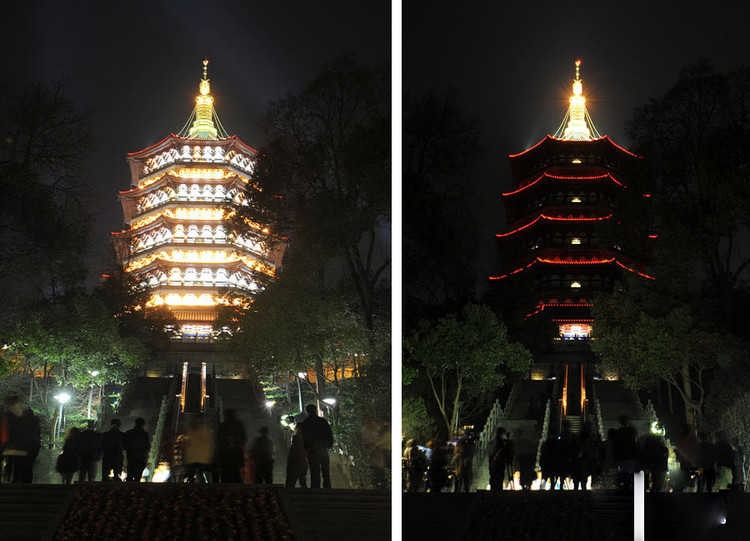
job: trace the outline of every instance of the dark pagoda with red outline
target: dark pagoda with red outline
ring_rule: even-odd
[[[563,378],[562,412],[560,423],[568,416],[586,416],[587,365],[594,360],[586,341],[590,338],[592,326],[591,307],[595,293],[611,291],[614,284],[626,272],[636,273],[646,279],[654,279],[647,272],[648,257],[627,251],[632,244],[617,240],[619,223],[615,202],[619,191],[627,190],[627,174],[641,158],[617,145],[609,137],[598,134],[586,110],[578,59],[569,110],[557,133],[546,137],[526,151],[509,156],[513,179],[512,190],[502,194],[509,230],[496,235],[503,272],[489,280],[511,281],[514,286],[533,293],[524,311],[526,324],[552,329],[548,344],[541,344],[536,353],[532,379],[543,379],[553,376]],[[623,231],[623,239],[633,231]]]

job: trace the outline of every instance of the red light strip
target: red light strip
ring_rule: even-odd
[[[573,218],[558,216],[552,216],[541,214],[532,221],[509,232],[500,234],[496,234],[496,237],[501,238],[514,234],[529,227],[541,219],[552,221],[600,221],[609,219],[613,216],[611,214],[601,217],[583,217]]]
[[[540,215],[532,221],[512,231],[506,233],[500,234],[496,234],[496,237],[501,238],[501,237],[505,237],[518,232],[531,226],[544,217],[542,216],[544,215]]]
[[[591,303],[541,303],[537,308],[537,310],[533,312],[526,315],[525,318],[527,318],[537,314],[543,311],[548,307],[591,307],[594,305]]]
[[[659,238],[658,237],[658,235],[648,235],[648,238],[653,239]]]
[[[552,259],[544,259],[537,257],[537,261],[542,263],[553,264],[565,265],[572,264],[588,264],[592,265],[599,264],[607,264],[615,261],[615,258],[605,259],[579,260],[564,260],[560,258]]]
[[[494,277],[490,275],[489,280],[499,280],[515,274],[527,269],[538,262],[546,264],[565,265],[591,265],[608,264],[613,262],[624,269],[637,274],[648,279],[654,280],[656,278],[640,272],[623,264],[615,258],[607,259],[597,259],[576,261],[557,259],[543,259],[538,257],[527,265],[504,275]]]
[[[655,278],[651,276],[647,275],[625,265],[618,261],[614,261],[622,268],[646,278],[651,280],[655,280]]]
[[[606,216],[600,217],[586,217],[570,218],[559,216],[551,216],[540,214],[540,218],[541,217],[547,220],[556,221],[600,221],[609,219],[612,217],[612,213]]]
[[[545,140],[550,139],[554,139],[551,135],[547,135],[546,137],[541,140],[533,146],[519,153],[515,154],[511,154],[510,153],[509,158],[514,158],[522,155],[534,149],[543,143]]]
[[[550,321],[554,322],[571,323],[590,323],[594,321],[593,319],[553,319]]]
[[[535,259],[527,265],[523,267],[517,269],[507,274],[495,277],[491,276],[488,278],[491,280],[499,280],[511,275],[515,274],[530,267],[538,261]]]
[[[638,158],[642,158],[644,157],[635,154],[614,143],[607,135],[606,135],[602,137],[602,139],[606,139],[613,145],[620,150],[634,157]]]
[[[595,176],[565,176],[553,175],[546,173],[544,173],[532,182],[514,191],[501,193],[503,197],[506,197],[514,195],[529,188],[534,185],[545,177],[554,179],[567,180],[596,180],[609,177],[614,182],[618,185],[624,188],[628,187],[616,179],[610,174],[606,174]]]

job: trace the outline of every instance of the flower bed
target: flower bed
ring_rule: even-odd
[[[277,493],[273,490],[215,485],[140,485],[86,484],[80,486],[77,494],[56,532],[54,539],[58,541],[78,541],[82,539],[163,541],[172,540],[209,540],[218,539],[230,541],[292,541],[294,537],[288,518],[283,513]]]
[[[586,495],[579,493],[563,491],[547,492],[514,492],[510,494],[487,492],[482,494],[465,539],[480,541],[520,540],[537,541],[602,541],[617,539],[616,534],[603,528],[593,511]]]

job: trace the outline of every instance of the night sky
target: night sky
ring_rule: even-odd
[[[88,112],[98,142],[86,165],[97,192],[94,198],[97,221],[94,233],[91,266],[94,280],[101,272],[109,249],[109,232],[122,230],[122,212],[116,193],[129,188],[130,176],[125,154],[144,149],[183,127],[192,112],[205,57],[210,58],[209,75],[217,113],[226,130],[256,149],[265,143],[258,121],[269,102],[300,91],[319,71],[322,65],[350,52],[365,66],[384,65],[391,60],[390,3],[376,0],[321,0],[314,2],[279,1],[261,2],[218,0],[97,2],[77,0],[19,1],[4,5],[0,25],[3,47],[2,83],[21,89],[35,80],[67,79],[69,92],[81,110]]]
[[[509,189],[512,180],[506,155],[521,152],[556,130],[567,110],[576,59],[582,58],[581,74],[589,112],[599,132],[627,149],[631,144],[624,136],[624,123],[635,107],[665,93],[677,79],[680,70],[701,58],[709,58],[717,69],[726,70],[750,62],[747,10],[736,3],[674,2],[502,2],[462,3],[426,0],[404,1],[404,89],[415,97],[428,91],[440,93],[453,88],[464,111],[479,122],[485,155],[477,167],[477,211],[482,217],[482,229],[475,233],[481,237],[480,274],[482,278],[499,271],[493,235],[506,229],[500,193]]]

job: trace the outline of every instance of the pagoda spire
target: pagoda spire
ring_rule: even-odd
[[[592,140],[591,131],[587,123],[588,116],[585,105],[586,99],[583,94],[582,85],[582,80],[580,77],[580,71],[581,59],[575,60],[575,76],[572,87],[573,94],[569,99],[569,107],[567,115],[568,122],[566,127],[562,136],[562,140]]]
[[[217,139],[217,130],[213,120],[214,115],[213,102],[213,98],[210,94],[210,83],[207,74],[207,70],[209,59],[203,60],[203,77],[199,85],[199,93],[196,97],[195,118],[191,128],[189,129],[188,137],[202,139]]]

